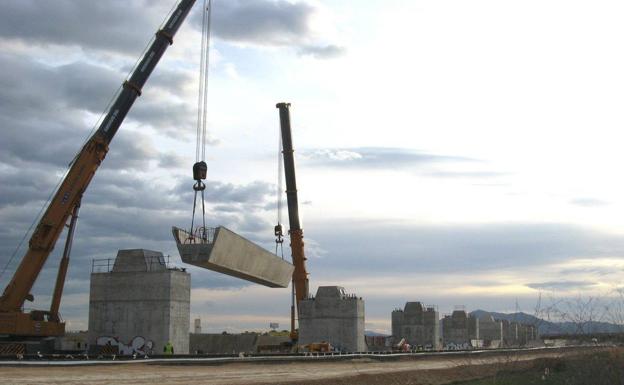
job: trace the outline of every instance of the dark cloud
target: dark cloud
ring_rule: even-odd
[[[549,282],[531,283],[526,284],[527,287],[534,289],[540,290],[544,289],[551,290],[562,290],[566,291],[571,290],[581,290],[588,289],[598,284],[596,282],[586,281],[547,281]]]
[[[299,49],[298,53],[302,56],[311,56],[320,59],[330,59],[338,57],[343,55],[346,53],[346,49],[347,48],[331,44],[330,45],[320,46],[305,46]]]
[[[488,272],[499,272],[504,269],[511,270],[562,262],[574,258],[624,257],[624,237],[572,225],[528,223],[523,224],[457,225],[434,226],[393,224],[381,221],[356,222],[352,221],[328,221],[323,223],[306,223],[306,236],[313,239],[325,250],[329,250],[325,257],[316,261],[315,269],[353,274],[374,272],[381,274],[400,274],[406,271],[440,273],[482,274]]]
[[[180,260],[171,233],[171,226],[186,227],[190,226],[192,201],[168,192],[149,180],[144,180],[133,174],[120,174],[114,171],[100,171],[84,197],[77,228],[67,282],[68,287],[67,294],[88,295],[88,285],[83,285],[91,272],[91,261],[95,259],[114,258],[118,249],[145,248],[162,251],[173,256],[172,263],[189,269],[193,276],[193,287],[234,289],[249,286],[248,282],[184,265]],[[210,205],[207,210],[207,225],[212,226],[222,225],[271,250],[273,238],[272,225],[263,216],[263,195],[253,193],[262,190],[262,183],[252,183],[244,186],[228,185],[224,192],[244,202],[228,206],[228,210],[223,210],[217,205]],[[11,202],[0,208],[0,215],[4,225],[0,232],[0,264],[2,268],[8,263],[9,259],[42,203],[35,199],[28,210],[24,210],[21,203]],[[32,308],[44,308],[49,306],[49,294],[55,279],[65,234],[62,234],[32,290],[36,300]],[[9,265],[7,271],[0,279],[0,286],[5,286],[25,253],[28,237]],[[87,312],[87,303],[63,305],[62,310],[66,318],[74,315],[78,319],[85,319]]]
[[[293,3],[283,0],[231,0],[233,1],[220,2],[214,6],[212,13],[212,24],[215,36],[227,41],[249,43],[261,45],[289,45],[298,44],[307,39],[311,32],[309,28],[309,20],[314,12],[314,7],[304,2]],[[201,28],[201,13],[196,13],[194,20],[196,25]]]
[[[424,175],[439,178],[491,178],[500,177],[508,175],[507,173],[488,171],[468,171],[464,172],[458,171],[433,171],[429,172],[425,172]]]
[[[205,181],[206,187],[204,193],[206,201],[213,204],[221,204],[225,203],[230,204],[266,204],[265,201],[271,199],[275,192],[275,187],[267,182],[257,181],[242,185],[238,185],[231,183],[226,183],[209,179]],[[194,181],[183,178],[180,178],[171,192],[177,195],[185,196],[185,199],[192,201],[193,191],[192,186]]]
[[[57,176],[40,169],[23,170],[17,167],[0,167],[0,178],[3,182],[0,185],[0,209],[9,205],[24,205],[31,202],[45,200],[51,191],[43,191],[41,185],[55,186],[59,179]]]
[[[80,149],[91,128],[84,122],[99,116],[108,103],[113,92],[123,80],[122,75],[107,68],[79,62],[59,67],[54,67],[39,63],[28,57],[0,54],[0,65],[5,69],[0,76],[0,125],[3,129],[3,139],[0,143],[0,161],[11,164],[40,162],[60,168],[65,168]],[[127,121],[151,126],[163,132],[172,131],[174,136],[181,137],[194,132],[194,117],[188,104],[159,101],[153,89],[138,100],[128,115]],[[146,134],[126,133],[122,127],[111,148],[106,164],[117,169],[132,168],[145,168],[145,163],[152,159],[163,159]],[[165,87],[168,81],[154,85]]]
[[[2,3],[0,10],[0,39],[15,40],[46,46],[52,44],[68,46],[78,46],[86,50],[101,50],[135,56],[147,43],[174,3],[173,1],[155,1],[139,0],[130,2],[119,0],[100,2],[73,0],[60,0],[53,2],[30,0],[10,0]],[[233,0],[217,2],[212,12],[212,35],[228,42],[245,43],[263,46],[290,46],[298,49],[298,53],[325,59],[336,57],[344,53],[344,48],[331,44],[319,44],[310,27],[311,18],[317,11],[316,7],[306,2],[291,2],[283,0]],[[199,0],[191,12],[191,25],[200,31],[202,18],[201,6],[203,2]]]
[[[158,157],[158,163],[156,167],[166,169],[184,169],[188,168],[188,164],[187,160],[183,157],[175,153],[168,152],[166,153],[160,153]]]
[[[2,2],[0,14],[0,37],[45,45],[51,44],[70,45],[129,53],[134,55],[142,49],[166,15],[168,10],[166,3],[143,0],[134,1],[114,0],[104,2],[72,0],[41,1],[31,0],[9,0]]]
[[[570,201],[571,204],[583,207],[601,207],[609,205],[610,203],[606,201],[594,198],[590,198],[586,197],[584,198],[577,198]]]
[[[314,5],[304,2],[291,2],[283,0],[234,0],[225,2],[218,2],[214,7],[212,13],[212,34],[223,41],[264,46],[293,47],[300,56],[310,56],[320,59],[331,59],[341,56],[346,52],[346,48],[335,44],[329,44],[319,39],[312,30],[310,23],[317,10]],[[193,24],[200,30],[202,21],[201,13],[197,12],[193,17]]]
[[[576,267],[566,268],[559,270],[558,274],[562,276],[583,274],[586,275],[588,274],[596,276],[605,276],[613,274],[620,274],[621,271],[612,267],[604,266],[587,266],[583,267]]]
[[[263,202],[270,195],[274,193],[274,187],[268,183],[259,181],[255,181],[245,185],[239,186],[229,183],[213,182],[209,187],[207,184],[206,195],[207,199],[213,202],[229,202],[244,203]]]
[[[180,102],[174,102],[170,100],[166,100],[145,93],[141,100],[137,101],[127,116],[127,119],[133,120],[139,123],[149,125],[156,128],[159,133],[175,138],[185,139],[190,143],[194,141],[196,129],[196,110],[192,103]],[[207,140],[208,145],[212,145],[217,142],[213,140]]]
[[[420,175],[438,178],[494,178],[508,175],[504,173],[483,169],[485,162],[475,159],[466,157],[426,153],[410,149],[400,148],[368,147],[356,148],[316,149],[302,151],[300,158],[302,166],[324,167],[346,169],[355,169],[368,170],[383,169],[396,170],[400,169],[414,171]]]

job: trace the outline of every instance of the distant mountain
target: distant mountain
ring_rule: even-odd
[[[491,315],[494,319],[501,320],[507,320],[511,322],[516,322],[534,325],[544,322],[549,322],[523,312],[511,313],[506,313],[490,312],[483,310],[475,310],[469,314],[474,317],[480,318],[483,316]]]
[[[495,320],[505,320],[538,326],[538,331],[540,335],[558,334],[576,334],[599,333],[607,333],[622,332],[623,328],[619,325],[603,322],[599,322],[595,321],[578,323],[570,322],[553,322],[541,319],[532,315],[523,312],[511,313],[506,313],[490,312],[483,310],[476,310],[470,313],[471,316],[479,318],[483,316],[491,315]]]
[[[364,334],[366,335],[364,336],[381,336],[386,337],[390,335],[386,334],[385,334],[372,331],[368,330],[365,330]]]

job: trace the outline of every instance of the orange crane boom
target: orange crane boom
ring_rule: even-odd
[[[281,134],[282,138],[282,150],[284,162],[284,166],[289,223],[289,232],[291,244],[292,261],[294,266],[293,279],[293,284],[297,309],[298,312],[300,301],[308,297],[309,293],[309,284],[308,275],[305,262],[306,260],[304,248],[303,233],[300,223],[298,208],[298,199],[295,170],[294,157],[294,153],[290,121],[290,103],[278,103],[276,106],[279,110]],[[298,336],[295,330],[295,303],[291,308],[291,339],[296,340]]]
[[[193,6],[196,0],[181,0],[171,14],[161,29],[157,31],[156,36],[128,80],[123,83],[122,89],[95,133],[87,142],[72,163],[69,170],[41,218],[30,239],[28,249],[12,278],[0,298],[0,335],[21,336],[55,336],[64,334],[65,325],[60,319],[58,312],[71,244],[71,237],[81,198],[108,151],[108,146],[134,102],[141,92],[143,86],[169,45],[173,44],[173,37]],[[22,310],[25,300],[33,301],[33,296],[30,292],[49,255],[52,251],[63,229],[73,212],[73,217],[71,222],[68,241],[59,272],[50,311],[33,310],[29,314]]]

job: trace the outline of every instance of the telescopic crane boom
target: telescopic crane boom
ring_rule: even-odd
[[[299,305],[300,301],[308,297],[309,291],[309,286],[308,275],[305,264],[306,259],[304,250],[303,233],[300,223],[298,208],[298,199],[295,170],[294,157],[294,153],[290,121],[290,103],[278,103],[276,106],[279,110],[285,176],[287,201],[289,221],[289,231],[293,264],[294,265],[293,282],[297,311],[299,311]],[[295,330],[295,304],[292,305],[291,312],[291,338],[296,341],[298,336]]]
[[[0,299],[0,335],[25,336],[54,336],[64,334],[65,325],[60,319],[58,312],[71,241],[70,237],[60,267],[50,312],[33,310],[29,314],[23,311],[24,301],[34,299],[30,292],[36,280],[70,216],[76,217],[81,198],[101,163],[105,157],[110,143],[137,97],[141,95],[142,88],[169,45],[173,44],[173,38],[194,4],[196,0],[181,0],[163,26],[156,32],[156,36],[129,78],[123,83],[123,87],[96,131],[85,144],[72,163],[69,170],[41,218],[30,239],[27,251]],[[73,233],[75,220],[71,220],[69,236]]]

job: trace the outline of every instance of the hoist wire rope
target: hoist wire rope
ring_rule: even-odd
[[[195,151],[196,163],[194,167],[200,162],[205,160],[207,120],[207,116],[208,108],[207,103],[208,87],[210,35],[211,4],[211,0],[204,0],[202,11],[202,27],[201,38],[199,82],[198,92],[196,142],[196,147]],[[195,190],[191,226],[191,234],[194,235],[195,215],[197,207],[198,192],[201,192],[200,196],[202,209],[202,226],[199,236],[205,240],[206,233],[204,184],[200,179],[196,179],[196,183],[193,188]],[[195,174],[194,178],[199,178]]]
[[[206,33],[205,56],[205,62],[204,85],[203,89],[204,93],[203,101],[204,103],[204,112],[202,132],[202,160],[205,160],[206,145],[207,121],[207,117],[208,107],[207,103],[208,99],[208,85],[209,79],[210,57],[210,49],[211,27],[211,11],[212,7],[211,0],[203,0],[207,2],[207,20]]]
[[[196,162],[205,159],[206,138],[207,124],[207,112],[209,68],[210,63],[209,59],[210,39],[211,10],[212,6],[210,0],[204,0],[202,14],[202,29],[201,48],[198,105],[196,149]]]
[[[276,231],[276,250],[275,254],[279,256],[278,249],[281,251],[281,258],[284,259],[283,243],[282,222],[282,213],[283,191],[283,163],[282,154],[283,150],[282,148],[281,125],[278,129],[278,140],[277,163],[277,176],[276,197],[277,203],[277,226],[280,230],[279,236]]]
[[[278,165],[277,172],[277,179],[278,179],[276,195],[277,201],[277,223],[281,224],[282,220],[282,216],[283,186],[283,173],[282,146],[282,142],[281,133],[278,129],[278,137],[279,135],[278,144],[277,161]]]
[[[0,279],[2,278],[35,225],[40,219],[44,211],[49,204],[54,195],[68,174],[70,168],[103,120],[113,103],[120,93],[123,87],[119,86],[112,95],[106,106],[86,136],[81,145],[64,170],[58,181],[43,204],[41,208],[15,248],[9,259],[0,272]],[[155,38],[154,34],[147,43],[128,73],[125,78],[126,80],[130,78],[131,74],[135,71],[144,55]],[[175,1],[173,5],[159,26],[161,30],[180,1]]]
[[[33,228],[40,218],[44,210],[45,210],[53,196],[61,184],[67,173],[66,171],[56,185],[52,190],[52,191],[41,208],[33,221],[21,239],[11,256],[5,265],[0,273],[0,280],[4,274],[13,260],[29,234]]]
[[[203,98],[204,94],[203,89],[204,85],[205,67],[205,57],[206,33],[205,29],[207,23],[206,0],[203,1],[202,16],[202,24],[200,56],[199,90],[198,91],[197,119],[196,138],[196,162],[199,162],[200,158],[201,134],[203,125],[204,107],[204,103]]]

